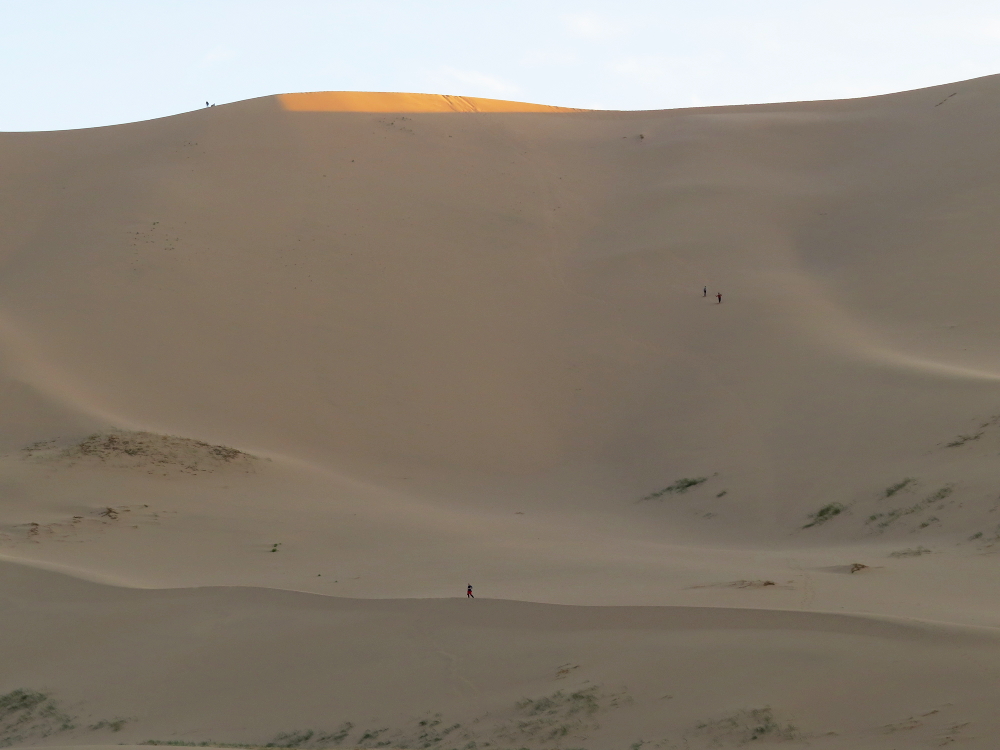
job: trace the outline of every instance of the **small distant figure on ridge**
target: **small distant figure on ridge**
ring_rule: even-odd
[[[208,107],[210,106],[208,101],[207,100],[205,106]]]
[[[473,594],[473,588],[471,584],[470,583],[467,587],[467,598],[475,598]]]
[[[717,293],[718,304],[721,304],[722,299],[722,295],[721,292],[719,293]]]
[[[707,286],[705,287],[703,287],[703,297],[707,297]]]

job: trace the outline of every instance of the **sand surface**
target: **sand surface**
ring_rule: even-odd
[[[142,123],[75,131],[0,134],[0,678],[0,744],[70,746],[154,741],[307,747],[702,748],[776,744],[824,748],[996,747],[995,685],[1000,674],[1000,481],[1000,312],[994,302],[1000,230],[1000,76],[858,100],[643,112],[580,111],[461,97],[323,92],[262,98]]]

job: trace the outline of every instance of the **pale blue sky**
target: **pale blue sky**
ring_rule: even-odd
[[[600,1],[442,0],[50,0],[0,0],[0,130],[40,130],[85,127],[154,118],[197,108],[207,100],[220,104],[275,93],[316,90],[414,91],[492,97],[589,108],[642,109],[864,96],[939,84],[1000,72],[1000,0],[720,0]]]

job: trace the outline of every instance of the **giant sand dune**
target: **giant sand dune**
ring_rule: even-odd
[[[0,745],[93,746],[165,743],[327,748],[702,748],[776,745],[827,748],[996,747],[995,688],[1000,671],[1000,308],[993,303],[1000,231],[1000,76],[867,99],[641,112],[588,111],[452,96],[323,92],[266,97],[145,122],[76,131],[0,133],[0,736]]]

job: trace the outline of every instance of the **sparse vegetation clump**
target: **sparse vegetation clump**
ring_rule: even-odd
[[[712,747],[733,746],[742,746],[759,740],[772,741],[790,741],[798,738],[798,729],[790,723],[779,722],[770,706],[763,708],[744,710],[723,718],[699,723],[692,732],[685,735],[685,740],[697,738],[710,743]]]
[[[895,484],[892,485],[886,488],[884,492],[884,497],[887,498],[891,497],[902,490],[914,483],[916,479],[908,477]]]
[[[265,745],[265,747],[272,748],[292,748],[297,747],[308,742],[315,734],[311,729],[304,731],[296,731],[279,733],[273,740]]]
[[[350,733],[354,726],[351,722],[344,722],[337,730],[328,733],[322,734],[317,737],[317,744],[327,744],[332,742],[335,746],[343,742]]]
[[[358,744],[363,747],[368,743],[376,741],[383,734],[388,731],[388,727],[383,728],[367,730],[362,734],[358,741]]]
[[[932,551],[922,546],[916,546],[918,547],[894,551],[889,553],[889,557],[895,558],[916,557],[931,553]]]
[[[150,739],[138,744],[148,746],[187,747],[204,747],[227,748],[245,750],[263,750],[267,748],[287,749],[304,747],[317,748],[336,746],[343,742],[354,727],[353,723],[345,722],[336,732],[318,733],[311,730],[283,732],[278,734],[268,743],[238,743],[210,741],[164,740]],[[372,739],[387,730],[383,729],[365,733],[365,739]]]
[[[698,477],[696,478],[686,478],[678,479],[670,485],[662,489],[645,496],[639,502],[657,499],[669,494],[681,494],[707,481],[708,477]]]
[[[447,737],[461,728],[461,724],[457,723],[451,724],[445,724],[442,719],[440,714],[436,714],[430,718],[420,721],[419,725],[421,729],[418,739],[418,746],[422,748],[428,748],[443,742]]]
[[[0,747],[22,744],[32,739],[47,737],[58,732],[67,731],[75,727],[73,718],[63,712],[49,694],[33,690],[17,689],[0,696]]]
[[[67,732],[78,728],[80,718],[69,715],[49,693],[25,689],[16,689],[0,696],[0,747],[25,744],[33,744],[37,741],[59,733]],[[102,720],[85,727],[91,731],[109,730],[113,732],[119,732],[129,720],[122,718]]]
[[[599,694],[597,685],[571,692],[558,691],[546,697],[522,700],[515,705],[516,717],[514,721],[499,730],[498,736],[520,746],[527,741],[544,742],[556,742],[571,734],[596,728],[597,724],[593,717],[601,709],[601,699],[608,697]],[[617,706],[618,696],[613,696],[612,705]]]
[[[320,744],[325,744],[331,742],[335,745],[338,745],[345,740],[355,726],[351,722],[346,721],[334,731],[323,734],[316,738],[316,742]]]
[[[947,485],[941,488],[937,491],[927,498],[925,502],[929,504],[946,499],[952,493],[954,489],[952,485]]]
[[[207,741],[200,742],[176,740],[147,740],[138,744],[146,746],[190,747],[240,748],[246,750],[256,750],[263,747],[263,745],[259,745],[240,743],[230,743]]]
[[[946,485],[925,498],[910,506],[896,508],[890,511],[871,514],[866,521],[866,525],[874,525],[877,532],[882,532],[906,516],[922,513],[937,504],[936,509],[940,510],[946,506],[945,500],[955,491],[953,485]],[[924,529],[934,523],[940,523],[939,517],[933,516],[919,524],[918,529]]]
[[[95,731],[103,729],[109,729],[114,732],[119,732],[129,720],[122,718],[117,718],[112,720],[102,720],[88,727],[90,730]]]
[[[951,441],[946,444],[946,447],[958,447],[963,445],[968,442],[979,440],[983,435],[984,433],[981,431],[977,433],[969,435],[959,435]]]
[[[245,470],[250,470],[255,457],[229,446],[215,445],[194,439],[136,431],[117,430],[103,433],[95,433],[76,443],[68,445],[52,440],[35,443],[23,449],[23,453],[30,459],[67,463],[96,463],[117,468],[144,469],[151,473],[165,474],[170,471],[188,473],[210,472],[228,466],[237,466]]]
[[[633,703],[633,699],[627,692],[605,693],[597,685],[571,690],[561,690],[540,698],[526,698],[515,703],[510,710],[499,715],[485,714],[466,725],[447,720],[439,713],[427,714],[403,727],[358,728],[352,722],[343,722],[336,731],[299,730],[282,732],[266,743],[243,743],[184,740],[146,740],[142,745],[176,747],[212,747],[245,750],[321,750],[325,748],[410,748],[424,750],[475,750],[479,748],[531,748],[548,747],[570,749],[579,745],[567,744],[599,727],[599,714]],[[575,666],[562,665],[567,675]]]
[[[846,507],[839,503],[830,503],[818,509],[815,513],[809,514],[810,522],[802,527],[804,529],[809,528],[823,524],[845,511]]]

